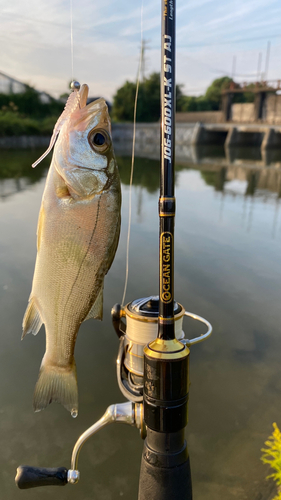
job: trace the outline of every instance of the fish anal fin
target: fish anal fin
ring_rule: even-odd
[[[102,286],[95,301],[92,306],[85,319],[83,320],[85,321],[91,318],[102,320],[103,316],[103,286]]]
[[[37,334],[41,327],[43,322],[38,309],[34,298],[31,298],[29,302],[24,316],[23,321],[22,327],[23,327],[22,339],[24,338],[26,334],[31,333],[35,336]]]
[[[72,364],[68,367],[61,367],[53,365],[44,364],[44,357],[43,359],[39,374],[38,380],[36,384],[33,400],[33,407],[35,412],[38,412],[44,409],[52,402],[57,402],[62,404],[71,414],[75,418],[78,414],[78,394],[76,370],[76,366],[74,358]]]

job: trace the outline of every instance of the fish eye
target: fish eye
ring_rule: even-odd
[[[93,144],[97,146],[103,146],[106,140],[105,136],[99,132],[98,132],[93,136],[92,140]]]
[[[103,152],[107,151],[110,146],[110,139],[106,131],[102,130],[94,130],[89,133],[88,138],[89,143],[92,148],[93,149],[98,152]]]

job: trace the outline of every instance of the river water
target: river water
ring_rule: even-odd
[[[226,158],[222,151],[198,151],[179,154],[176,172],[175,297],[186,309],[205,317],[213,324],[214,332],[211,339],[191,348],[189,422],[186,433],[191,460],[194,500],[269,500],[273,486],[266,478],[268,470],[260,461],[261,449],[275,422],[281,427],[280,300],[281,267],[280,158],[275,154],[270,158],[261,158],[259,151],[236,151]],[[41,466],[69,466],[72,448],[78,436],[101,417],[108,405],[125,400],[118,389],[115,373],[115,360],[118,348],[118,339],[111,325],[110,311],[113,304],[121,301],[124,286],[126,239],[128,213],[130,158],[119,155],[118,160],[121,176],[123,197],[121,238],[114,263],[105,281],[103,322],[87,321],[81,327],[76,346],[76,356],[79,390],[79,417],[74,421],[61,405],[52,404],[44,412],[33,414],[32,395],[45,345],[44,328],[36,337],[28,336],[21,342],[21,324],[31,287],[36,251],[36,224],[49,160],[34,170],[29,167],[42,151],[1,151],[0,186],[0,306],[1,330],[0,367],[0,444],[1,498],[7,500],[34,499],[73,500],[130,500],[137,499],[138,478],[142,447],[142,442],[136,429],[125,426],[112,425],[105,428],[85,444],[79,459],[80,481],[78,485],[18,491],[14,483],[15,470],[20,463]],[[136,157],[132,204],[132,221],[127,301],[158,293],[158,161]],[[186,319],[184,326],[188,338],[199,333]]]

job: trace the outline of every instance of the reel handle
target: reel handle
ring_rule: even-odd
[[[27,466],[18,466],[15,481],[19,489],[27,489],[42,486],[48,486],[53,485],[58,486],[62,486],[66,485],[68,481],[67,479],[68,471],[65,467],[53,468],[47,468]]]

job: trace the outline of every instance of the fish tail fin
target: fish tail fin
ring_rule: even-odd
[[[78,414],[78,392],[75,359],[69,369],[58,367],[54,365],[49,366],[45,364],[43,360],[40,370],[38,380],[36,384],[33,400],[33,407],[35,412],[38,412],[44,409],[52,402],[56,402],[60,403],[69,411],[74,419]]]

